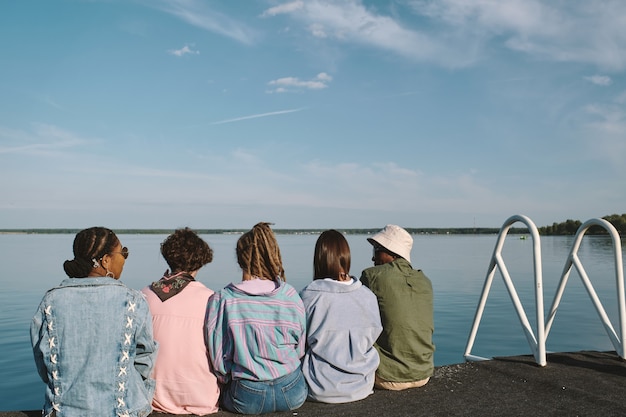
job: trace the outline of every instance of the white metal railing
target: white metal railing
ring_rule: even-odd
[[[464,356],[466,360],[488,360],[488,358],[472,355],[471,352],[496,270],[500,268],[501,273],[523,329],[536,361],[542,366],[546,365],[545,354],[545,343],[543,319],[543,300],[540,237],[536,226],[528,217],[521,215],[514,215],[505,221],[500,231],[489,266],[481,297],[477,309]],[[512,225],[519,221],[525,223],[531,235],[533,242],[533,253],[535,284],[536,311],[537,325],[537,337],[534,333],[509,274],[501,254],[505,239]]]
[[[555,295],[545,326],[545,336],[548,336],[561,299],[571,271],[572,267],[576,267],[580,277],[592,301],[610,339],[616,351],[621,358],[626,358],[626,354],[623,339],[626,332],[626,308],[624,288],[624,279],[622,257],[621,239],[618,233],[612,224],[603,219],[591,219],[580,226],[576,234],[576,237],[564,267],[560,282]],[[585,234],[589,228],[594,225],[600,226],[608,231],[612,239],[614,251],[616,286],[619,315],[619,336],[617,335],[607,314],[578,256],[578,250]]]
[[[619,234],[609,222],[603,219],[591,219],[580,226],[575,235],[575,239],[565,264],[561,278],[547,320],[544,325],[543,292],[543,286],[540,236],[534,223],[527,216],[515,215],[506,220],[501,229],[489,266],[486,279],[470,333],[464,356],[467,361],[477,361],[490,359],[470,354],[472,349],[496,269],[500,268],[502,276],[537,364],[541,366],[546,366],[546,355],[545,344],[571,271],[572,267],[576,268],[616,351],[621,358],[626,359],[626,349],[623,338],[626,334],[626,309],[621,242]],[[595,225],[600,226],[607,230],[611,236],[614,250],[616,285],[619,313],[619,336],[615,331],[609,318],[596,293],[578,256],[578,250],[585,234],[590,227]],[[501,252],[507,234],[512,225],[519,221],[525,223],[533,239],[533,254],[535,285],[535,298],[537,335],[533,332],[502,257]]]

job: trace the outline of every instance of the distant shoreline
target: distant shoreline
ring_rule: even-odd
[[[459,234],[499,234],[500,228],[405,228],[409,233],[414,234],[442,235]],[[39,228],[31,229],[0,229],[0,234],[75,234],[83,229],[59,228],[53,228],[49,229]],[[176,229],[115,229],[116,234],[149,234],[168,235]],[[273,229],[276,234],[301,235],[317,235],[328,229],[322,228],[316,229]],[[199,234],[242,234],[250,229],[193,229]],[[379,231],[381,228],[338,228],[337,230],[345,234],[364,235],[373,234]],[[528,228],[510,228],[509,234],[529,234]]]

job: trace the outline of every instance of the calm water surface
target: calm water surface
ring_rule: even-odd
[[[30,321],[45,291],[65,278],[62,266],[63,261],[72,258],[73,235],[5,235],[0,235],[0,262],[4,272],[0,283],[0,411],[39,409],[43,402],[44,386],[36,373],[29,340]],[[461,362],[497,235],[415,235],[412,255],[413,267],[422,269],[432,281],[435,295],[435,362],[436,366]],[[573,270],[547,342],[547,351],[614,350],[582,285],[577,272]],[[499,271],[495,277],[472,353],[487,357],[531,353]],[[585,237],[578,254],[613,323],[617,329],[617,307],[612,246],[609,237]],[[166,235],[120,235],[123,244],[131,250],[121,279],[130,287],[139,289],[160,278],[167,267],[159,252],[159,245]],[[511,235],[504,246],[503,256],[531,323],[535,329],[532,241]],[[236,262],[234,248],[238,235],[203,235],[214,250],[214,261],[200,270],[197,279],[215,291],[241,278]],[[312,254],[317,235],[278,235],[288,282],[300,290],[312,279]],[[549,309],[574,237],[542,237],[542,246],[545,310]],[[364,235],[348,235],[352,255],[352,274],[358,277],[362,269],[371,266],[371,248]]]

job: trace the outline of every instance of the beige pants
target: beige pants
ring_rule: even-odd
[[[374,385],[376,388],[388,390],[397,391],[403,390],[411,388],[416,388],[424,386],[429,381],[430,377],[422,380],[417,381],[405,382],[396,382],[386,381],[378,377],[378,375],[375,375],[375,383]]]

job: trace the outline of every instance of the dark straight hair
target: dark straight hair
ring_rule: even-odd
[[[314,263],[314,279],[318,279],[329,278],[338,279],[341,273],[349,274],[351,258],[349,245],[343,234],[333,229],[322,232],[317,241],[315,247],[313,265]]]

